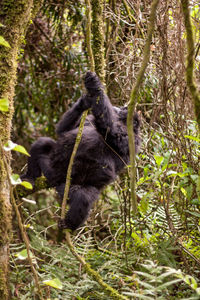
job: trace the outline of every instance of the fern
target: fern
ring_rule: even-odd
[[[132,297],[136,297],[136,299],[152,300],[156,299],[160,300],[173,299],[185,299],[184,295],[183,295],[186,290],[187,299],[199,299],[200,295],[200,288],[198,288],[197,283],[194,277],[188,275],[184,275],[181,270],[177,270],[173,268],[160,266],[154,262],[149,260],[142,264],[141,265],[141,271],[136,271],[133,273],[137,276],[133,279],[137,284],[138,287],[136,292],[124,292],[125,295]],[[182,284],[182,290],[177,292],[177,285],[180,287]],[[191,290],[186,289],[188,285]]]

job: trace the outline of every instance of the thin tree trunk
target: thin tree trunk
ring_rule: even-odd
[[[189,90],[191,94],[194,106],[195,113],[198,126],[200,133],[200,95],[197,88],[194,77],[194,72],[195,58],[195,47],[194,36],[193,32],[189,6],[191,1],[187,0],[181,0],[182,7],[184,18],[185,27],[187,35],[186,34],[187,40],[187,52],[188,50],[187,59],[186,73],[187,85]]]
[[[7,99],[9,106],[7,111],[0,111],[0,141],[2,145],[10,139],[12,115],[14,110],[13,105],[14,89],[16,81],[17,60],[18,56],[19,48],[23,40],[26,29],[31,16],[31,11],[34,7],[32,5],[36,4],[34,12],[35,13],[39,6],[40,1],[26,0],[20,0],[16,1],[12,0],[0,0],[0,22],[3,26],[0,27],[0,36],[3,36],[5,40],[9,43],[10,47],[0,46],[0,99]],[[0,153],[0,299],[5,300],[9,299],[8,277],[9,255],[9,244],[11,237],[11,215],[10,192],[9,183],[7,177],[8,175],[2,158],[6,155],[6,159],[9,166],[10,166],[10,154],[5,154],[1,148]]]
[[[105,83],[105,60],[104,56],[105,52],[104,47],[104,42],[103,21],[103,1],[101,0],[93,0],[91,1],[92,11],[92,32],[93,36],[92,45],[93,52],[95,64],[95,71],[101,80],[101,81]]]
[[[144,76],[145,71],[149,61],[150,55],[150,48],[152,37],[154,30],[156,15],[156,11],[159,1],[160,0],[154,0],[151,5],[151,11],[149,19],[148,31],[147,38],[145,44],[143,58],[142,63],[137,76],[136,82],[132,89],[128,108],[127,122],[127,126],[129,141],[130,163],[131,168],[130,169],[130,179],[131,195],[133,214],[136,215],[137,211],[137,207],[136,190],[135,192],[136,184],[136,177],[135,154],[135,143],[133,127],[133,116],[135,108],[137,101],[138,92]]]

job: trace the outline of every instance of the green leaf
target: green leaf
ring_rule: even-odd
[[[0,45],[10,48],[11,48],[9,44],[4,38],[3,36],[0,36]]]
[[[24,260],[28,258],[27,249],[23,249],[23,250],[15,254],[17,255],[14,255],[19,258],[17,259]],[[33,254],[30,250],[30,256],[32,259],[33,255]]]
[[[192,140],[197,141],[195,142],[200,142],[200,138],[195,137],[187,135],[184,135],[184,137],[189,139]]]
[[[9,109],[9,102],[7,98],[1,98],[0,101],[0,111],[2,111],[7,112]]]
[[[181,186],[181,191],[186,198],[187,196],[187,191],[182,187]]]
[[[29,154],[23,146],[19,145],[15,146],[16,147],[12,150],[19,152],[28,156],[31,156]]]
[[[21,185],[28,189],[33,189],[33,187],[31,183],[27,181],[23,181],[19,184]]]
[[[154,155],[154,159],[155,159],[157,165],[160,166],[164,158],[165,157],[161,156]]]
[[[15,185],[19,185],[19,184],[23,186],[28,189],[33,189],[33,188],[32,184],[27,181],[23,181],[21,180],[19,175],[17,174],[13,174],[10,176],[11,184],[15,186]]]
[[[197,198],[195,198],[190,201],[191,204],[199,206],[200,204],[200,200]]]
[[[200,213],[192,211],[186,210],[184,211],[196,217],[200,218]]]
[[[4,146],[4,150],[7,151],[13,150],[19,152],[28,156],[30,156],[29,154],[23,146],[16,144],[11,141],[8,141]]]
[[[52,287],[58,289],[62,289],[62,285],[61,281],[57,278],[53,278],[55,279],[47,280],[43,281],[44,284]]]
[[[12,185],[16,185],[21,184],[22,181],[21,180],[18,174],[12,174],[10,177],[11,183]]]

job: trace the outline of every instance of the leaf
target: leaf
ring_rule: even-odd
[[[15,254],[17,255],[14,255],[19,258],[17,259],[24,260],[28,258],[27,249],[23,249],[23,250]],[[33,257],[33,253],[30,251],[29,250],[30,254],[31,259]]]
[[[170,281],[169,281],[163,284],[162,284],[155,288],[155,291],[162,291],[160,290],[167,288],[165,287],[172,286],[174,284],[176,284],[182,280],[180,279],[175,279]]]
[[[8,141],[4,146],[4,150],[7,151],[13,150],[19,152],[28,156],[30,156],[29,154],[23,146],[17,144],[12,142],[13,141]]]
[[[197,198],[195,198],[190,201],[191,204],[199,206],[200,204],[200,200]]]
[[[196,217],[200,218],[200,213],[192,211],[186,210],[184,211]]]
[[[11,48],[9,44],[4,38],[3,36],[0,36],[0,45],[10,48]]]
[[[187,135],[184,135],[184,137],[189,139],[192,140],[197,141],[195,142],[200,142],[200,138],[195,137]]]
[[[182,187],[181,186],[181,191],[186,198],[187,196],[187,191]]]
[[[28,156],[31,156],[29,154],[23,146],[19,145],[18,145],[12,150],[19,152]]]
[[[163,161],[164,157],[162,156],[160,156],[154,155],[154,159],[155,159],[157,165],[160,166]]]
[[[7,98],[1,98],[0,101],[0,111],[2,111],[7,112],[9,109],[9,102]]]
[[[62,285],[61,281],[57,278],[53,278],[55,279],[47,280],[43,281],[44,284],[52,287],[58,289],[62,289]]]
[[[31,189],[29,190],[33,189],[33,187],[31,183],[27,181],[23,181],[19,184],[21,185],[28,189]]]
[[[28,189],[33,189],[33,187],[31,183],[27,181],[23,181],[21,180],[19,175],[17,174],[13,174],[10,176],[11,184],[15,186],[15,185],[19,185],[19,184],[23,186]]]
[[[12,174],[10,177],[11,183],[12,185],[16,185],[21,184],[22,181],[21,180],[18,174]]]

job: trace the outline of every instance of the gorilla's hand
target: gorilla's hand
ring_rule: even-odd
[[[96,73],[89,71],[88,71],[85,76],[85,84],[86,90],[87,90],[89,95],[94,96],[99,96],[101,91],[103,90],[103,87],[100,81],[100,80],[96,74]]]

